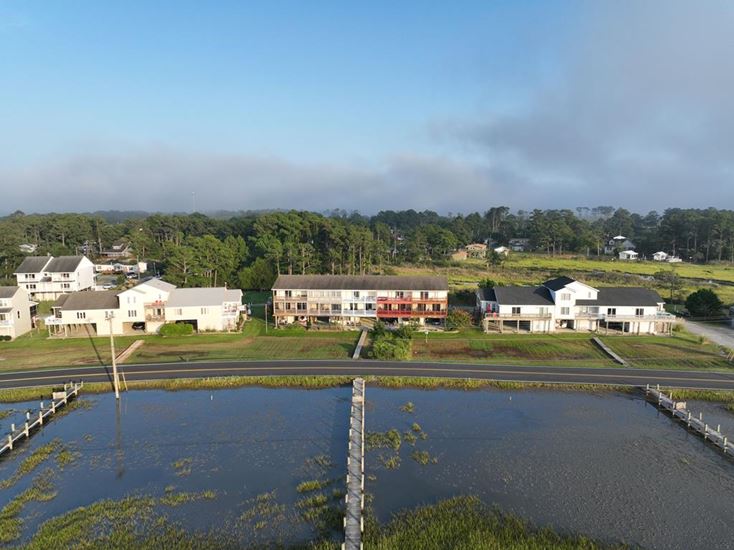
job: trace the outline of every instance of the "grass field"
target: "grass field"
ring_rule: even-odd
[[[649,277],[658,271],[674,269],[682,279],[680,289],[674,298],[683,300],[690,293],[701,288],[710,288],[715,290],[725,304],[734,304],[734,283],[734,272],[734,266],[729,264],[716,265],[676,264],[665,264],[654,262],[628,262],[608,260],[597,260],[571,256],[549,256],[541,254],[512,254],[501,267],[489,267],[482,260],[469,260],[453,264],[449,267],[426,267],[406,266],[397,268],[396,273],[404,275],[446,275],[452,290],[475,288],[478,281],[488,278],[505,285],[537,285],[547,279],[561,275],[567,275],[581,280],[593,286],[644,286],[658,291],[664,299],[669,300],[669,290]]]
[[[485,334],[474,328],[448,333],[430,333],[427,339],[424,334],[416,334],[413,339],[413,361],[426,361],[473,362],[491,364],[511,364],[604,367],[618,366],[592,342],[590,334],[579,333],[539,334]],[[716,345],[700,341],[698,337],[685,332],[677,332],[672,336],[631,336],[613,335],[600,338],[635,368],[701,369],[720,370],[734,370],[734,363],[729,362]]]
[[[603,341],[613,350],[629,362],[630,366],[638,368],[709,369],[734,369],[734,363],[727,362],[716,345],[699,342],[698,337],[685,333],[678,333],[672,337],[602,337]]]
[[[136,340],[141,339],[146,342],[127,361],[128,363],[240,359],[321,359],[350,358],[359,335],[356,331],[334,332],[308,332],[304,329],[269,329],[266,334],[264,320],[254,319],[246,323],[243,333],[231,334],[203,334],[191,336],[163,338],[153,335],[115,337],[116,351],[120,352]],[[0,342],[0,370],[57,366],[101,365],[110,364],[110,346],[108,337],[86,338],[51,339],[39,334],[23,336],[12,342]]]

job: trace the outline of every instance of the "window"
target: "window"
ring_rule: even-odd
[[[640,317],[644,316],[644,308],[636,308],[635,312],[635,316]]]
[[[549,308],[545,307],[540,307],[539,310],[539,314],[542,315],[547,315],[549,312]]]
[[[77,312],[76,315],[77,319],[86,319],[86,313],[84,312]]]
[[[404,292],[402,291],[397,291],[395,294],[396,298],[402,299],[403,297],[404,299]]]
[[[358,291],[354,291],[353,293],[353,297],[355,298],[359,298],[360,296],[360,292]]]
[[[306,303],[302,302],[298,302],[297,305],[297,310],[300,311],[304,311],[308,308],[307,307]]]
[[[19,311],[17,311],[17,318],[20,319],[21,317],[21,312]]]
[[[341,304],[331,304],[331,309],[332,313],[337,313],[341,311]]]
[[[365,310],[370,311],[374,311],[375,307],[375,304],[371,303],[366,303],[365,306]]]
[[[607,315],[612,316],[616,316],[616,308],[607,308]]]
[[[36,288],[36,284],[27,284],[26,287],[29,290],[35,290]]]
[[[425,291],[421,291],[420,294],[420,298],[424,300],[427,300],[429,297],[429,292]]]
[[[69,273],[63,273],[61,274],[62,278],[67,279],[71,278]]]
[[[204,315],[208,314],[208,308],[204,307],[200,308],[200,312],[203,316]]]
[[[560,296],[560,300],[563,301],[567,301],[571,300],[571,294],[569,293],[561,293]]]
[[[288,297],[292,297],[292,291],[290,290],[286,290],[285,292],[285,296]]]
[[[62,285],[61,285],[63,289],[68,289],[70,288],[70,284],[68,283],[62,283]]]
[[[182,308],[176,308],[174,311],[175,315],[180,316],[182,316]]]
[[[136,310],[128,310],[128,316],[129,318],[133,318],[137,316]]]
[[[561,307],[561,315],[567,316],[570,315],[570,307]]]
[[[521,313],[521,307],[512,307],[512,314],[515,315],[520,315]]]

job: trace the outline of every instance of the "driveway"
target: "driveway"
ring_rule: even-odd
[[[685,320],[685,328],[693,334],[704,336],[711,341],[727,348],[734,350],[734,329],[727,325],[722,323],[709,323],[697,322]]]

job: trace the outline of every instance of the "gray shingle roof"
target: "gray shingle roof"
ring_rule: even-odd
[[[447,278],[438,276],[398,276],[376,275],[353,276],[333,275],[280,275],[273,286],[274,290],[287,289],[297,289],[308,290],[313,289],[338,290],[448,290],[448,283]]]
[[[0,286],[0,299],[5,299],[12,298],[19,289],[19,287],[15,286]]]
[[[554,291],[557,291],[576,281],[569,277],[565,276],[561,276],[547,281],[542,285]]]
[[[496,301],[496,296],[495,292],[493,288],[479,288],[477,292],[478,295],[481,301]]]
[[[65,311],[90,310],[97,310],[118,309],[118,303],[117,292],[113,290],[109,291],[87,291],[75,292],[67,295],[63,295],[55,302],[54,307],[60,307]]]
[[[84,256],[59,256],[61,257],[53,258],[44,271],[54,273],[65,273],[74,272],[80,263],[84,258]]]
[[[548,289],[544,287],[505,286],[507,287],[495,287],[494,290],[496,297],[496,301],[501,305],[555,305]]]
[[[656,291],[640,287],[603,287],[599,289],[597,300],[576,300],[576,305],[620,306],[656,306],[664,301]]]
[[[15,273],[40,273],[46,265],[48,263],[53,259],[49,256],[27,256],[22,262],[15,271]]]

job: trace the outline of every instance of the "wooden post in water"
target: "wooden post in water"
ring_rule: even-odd
[[[12,434],[10,434],[6,437],[8,437],[8,446],[11,451],[13,448],[13,439]]]

